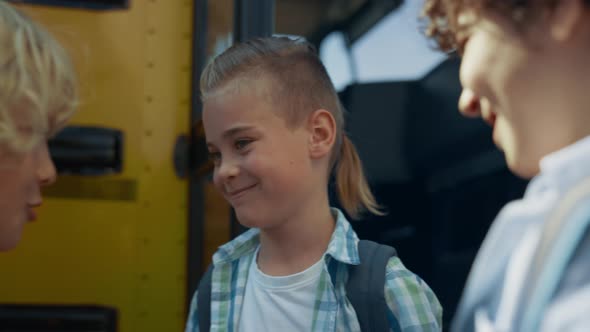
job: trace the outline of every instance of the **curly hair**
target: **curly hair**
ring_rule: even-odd
[[[553,9],[559,0],[426,0],[423,10],[423,15],[428,21],[426,26],[425,33],[435,41],[440,49],[447,51],[457,50],[459,45],[457,38],[457,32],[459,32],[458,18],[459,14],[465,10],[471,10],[477,13],[490,10],[510,19],[517,27],[522,27],[526,22],[532,18],[542,9]],[[584,0],[585,6],[590,6],[590,0]]]

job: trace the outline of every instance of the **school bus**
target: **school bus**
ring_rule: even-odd
[[[404,9],[408,2],[364,0],[253,0],[26,0],[13,3],[47,28],[68,48],[78,71],[82,103],[70,126],[51,141],[50,148],[60,174],[57,184],[45,190],[40,222],[27,226],[22,243],[14,252],[0,254],[0,330],[21,331],[182,331],[190,299],[216,248],[241,231],[229,207],[211,186],[209,165],[199,124],[201,107],[198,96],[198,77],[207,60],[236,41],[277,32],[304,36],[320,49],[332,32],[341,33],[349,52],[385,18]],[[396,246],[406,265],[425,279],[436,292],[445,309],[445,323],[451,318],[472,259],[493,217],[504,203],[521,195],[526,183],[510,175],[485,126],[476,126],[456,114],[456,101],[460,90],[457,59],[445,59],[418,78],[373,82],[349,81],[339,93],[348,112],[347,129],[360,154],[378,200],[390,211],[385,217],[369,217],[352,224],[360,236]]]

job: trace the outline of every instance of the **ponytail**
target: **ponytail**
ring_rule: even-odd
[[[354,219],[358,219],[362,212],[368,211],[376,215],[384,215],[376,201],[370,189],[364,174],[361,161],[353,144],[347,136],[343,134],[340,150],[340,156],[336,163],[336,185],[338,197],[342,206],[349,216]]]

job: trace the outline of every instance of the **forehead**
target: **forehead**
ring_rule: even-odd
[[[33,121],[33,113],[29,107],[27,107],[26,103],[18,103],[9,108],[8,112],[11,119],[17,127],[31,126]]]
[[[8,113],[12,122],[19,128],[30,128],[39,124],[44,123],[52,124],[55,120],[56,116],[56,112],[52,112],[44,113],[39,110],[29,101],[25,100],[20,101],[15,103],[8,107]]]
[[[537,26],[540,24],[547,24],[547,14],[554,9],[549,5],[550,1],[545,0],[539,1],[525,1],[521,3],[517,1],[508,2],[493,0],[491,1],[482,1],[481,3],[473,5],[462,5],[455,10],[454,15],[447,13],[446,18],[453,17],[457,26],[470,25],[478,23],[483,20],[491,21],[496,24],[511,28],[515,31],[524,31],[533,26]]]
[[[8,108],[8,114],[13,124],[17,129],[22,130],[49,138],[54,135],[66,126],[68,121],[74,112],[74,109],[54,109],[40,110],[38,106],[33,105],[31,101],[23,100],[25,101],[20,101]]]
[[[206,135],[208,139],[216,139],[220,136],[227,130],[237,125],[247,125],[253,127],[263,127],[267,128],[271,126],[284,125],[284,121],[275,110],[272,102],[267,98],[262,97],[248,89],[235,93],[230,93],[220,94],[207,99],[204,103],[203,108],[203,123]]]

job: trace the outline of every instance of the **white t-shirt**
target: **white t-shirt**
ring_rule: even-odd
[[[322,259],[303,271],[292,275],[276,277],[267,275],[260,271],[256,262],[258,254],[258,248],[250,267],[238,328],[238,332],[293,331],[310,331],[312,326],[313,312],[315,301],[315,295],[321,273],[324,265]]]

